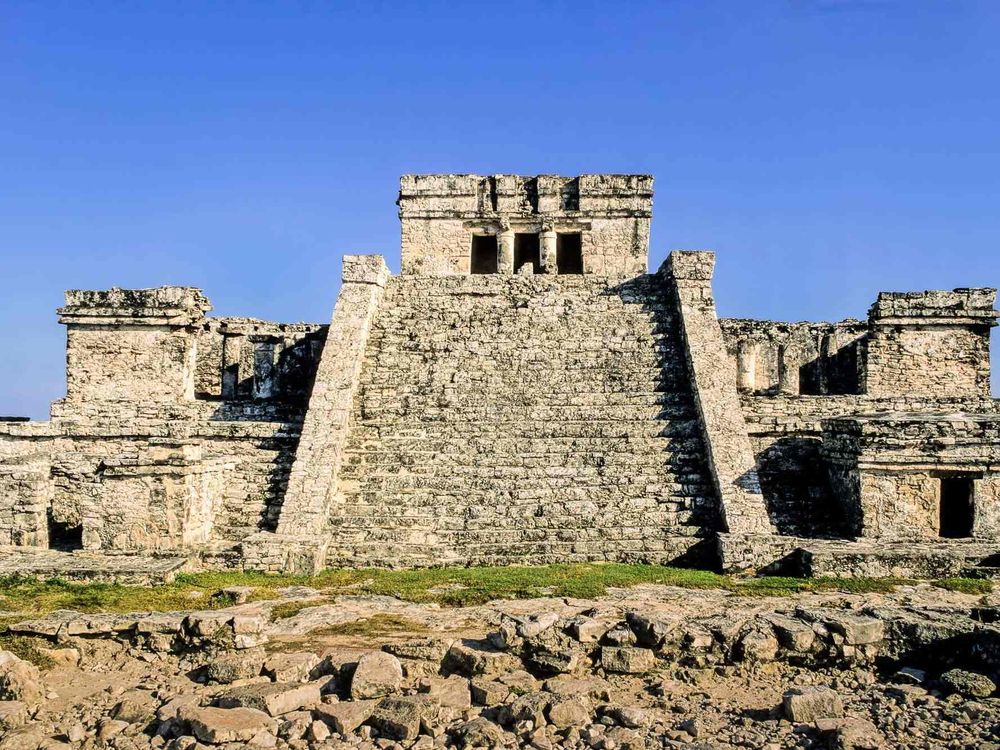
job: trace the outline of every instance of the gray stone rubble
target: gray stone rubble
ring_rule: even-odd
[[[1000,699],[996,696],[1000,654],[1000,598],[952,594],[921,585],[889,595],[806,594],[791,598],[745,599],[717,591],[692,591],[650,586],[614,592],[599,600],[536,599],[449,610],[377,597],[349,597],[301,611],[295,618],[271,620],[272,602],[251,602],[226,609],[152,615],[89,615],[61,612],[14,625],[11,632],[33,641],[55,664],[43,671],[8,652],[0,652],[0,746],[5,750],[78,749],[177,750],[254,747],[281,750],[474,747],[593,748],[718,748],[1000,748]],[[365,635],[364,623],[391,614],[401,626],[388,636]],[[339,608],[342,617],[331,626],[315,614]],[[346,622],[355,626],[354,635],[335,635]]]

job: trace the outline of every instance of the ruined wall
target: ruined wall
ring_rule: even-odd
[[[629,277],[646,272],[652,201],[652,177],[645,175],[582,175],[578,177],[497,175],[489,176],[451,174],[447,175],[403,175],[398,202],[401,225],[403,274],[469,274],[472,235],[495,235],[498,239],[500,273],[514,273],[514,238],[517,233],[542,234],[542,269],[555,272],[555,258],[545,252],[547,243],[554,243],[557,233],[580,233],[585,273]]]
[[[726,351],[737,364],[739,392],[763,395],[835,395],[860,393],[864,387],[864,340],[869,326],[862,321],[848,320],[837,323],[792,323],[746,319],[721,319],[720,324],[724,334]]]

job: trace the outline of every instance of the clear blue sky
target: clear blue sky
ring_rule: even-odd
[[[670,248],[714,248],[719,254],[716,288],[720,314],[795,319],[863,317],[877,291],[1000,284],[1000,2],[951,0],[706,0],[643,2],[115,2],[6,0],[0,7],[0,413],[45,417],[49,401],[63,394],[63,332],[53,315],[65,289],[190,284],[204,288],[218,312],[283,320],[328,321],[344,252],[383,252],[398,269],[397,178],[403,172],[651,172],[657,177],[651,263],[657,266]]]

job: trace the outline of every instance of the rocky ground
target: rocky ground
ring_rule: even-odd
[[[9,647],[46,665],[42,670],[8,651],[0,652],[0,746],[5,750],[92,748],[191,750],[195,748],[433,748],[437,747],[632,748],[1000,748],[1000,698],[995,697],[1000,658],[1000,602],[923,586],[903,587],[891,595],[804,594],[795,597],[745,598],[726,592],[643,586],[611,592],[598,600],[533,599],[462,608],[410,604],[386,597],[350,597],[309,607],[314,592],[301,588],[282,591],[281,601],[255,601],[220,609],[162,614],[90,615],[62,612],[17,624]]]

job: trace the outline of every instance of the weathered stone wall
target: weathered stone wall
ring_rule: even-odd
[[[850,533],[857,536],[891,538],[938,538],[940,533],[941,478],[951,476],[977,476],[973,492],[974,522],[969,536],[976,538],[1000,538],[1000,506],[996,502],[996,489],[1000,481],[1000,415],[948,415],[887,413],[827,420],[823,423],[823,454],[830,467],[837,496],[843,500]]]
[[[652,177],[645,175],[582,175],[578,177],[450,174],[446,175],[403,175],[398,202],[401,225],[403,274],[469,274],[473,235],[495,235],[498,239],[500,273],[514,273],[514,235],[518,233],[542,234],[542,270],[555,271],[555,257],[546,258],[546,241],[554,242],[557,233],[580,233],[585,274],[632,276],[646,272],[652,200]]]
[[[27,463],[40,480],[35,493],[44,505],[41,522],[44,529],[46,512],[51,512],[53,520],[70,527],[82,526],[83,547],[90,549],[144,549],[198,546],[202,541],[223,547],[233,545],[254,532],[275,527],[298,437],[298,425],[261,422],[176,422],[144,423],[131,428],[114,423],[97,424],[58,420],[47,423],[0,423],[0,466],[20,467]],[[162,491],[172,482],[186,486],[190,504],[164,506]],[[154,453],[164,445],[188,445],[198,456],[156,458]],[[8,505],[12,496],[7,489],[0,493]],[[157,503],[170,513],[157,515]],[[163,542],[161,528],[171,529]],[[26,526],[14,526],[29,533]]]
[[[11,545],[35,547],[48,547],[47,512],[51,495],[51,484],[49,480],[48,465],[42,460],[26,457],[22,459],[0,459],[0,545]]]
[[[283,405],[301,416],[307,403],[326,336],[327,325],[275,323],[249,318],[225,317],[206,319],[198,331],[195,386],[195,398],[219,402],[222,419],[236,419],[240,411],[253,414],[255,408],[268,405],[275,409]]]
[[[960,289],[951,292],[881,293],[869,312],[870,331],[867,341],[866,374],[866,391],[870,396],[923,395],[931,397],[964,396],[990,397],[990,328],[996,325],[995,289]]]
[[[996,411],[996,404],[989,393],[989,330],[995,321],[993,289],[968,289],[951,292],[883,293],[872,307],[867,324],[852,320],[835,323],[782,323],[738,319],[722,320],[726,348],[737,369],[741,402],[753,443],[760,479],[772,521],[782,533],[806,536],[820,536],[844,534],[850,524],[830,483],[821,449],[821,422],[824,418],[878,411]],[[851,488],[842,484],[841,494]]]
[[[92,291],[71,291],[66,293],[66,305],[59,310],[59,321],[67,325],[67,402],[99,403],[126,400],[150,403],[171,403],[193,398],[196,345],[195,327],[210,306],[199,290],[187,287],[162,287],[157,289]]]
[[[745,319],[721,319],[720,323],[724,336],[726,350],[737,366],[739,392],[763,395],[824,395],[857,394],[863,390],[863,345],[869,326],[862,321],[848,320],[837,323],[790,323]]]

